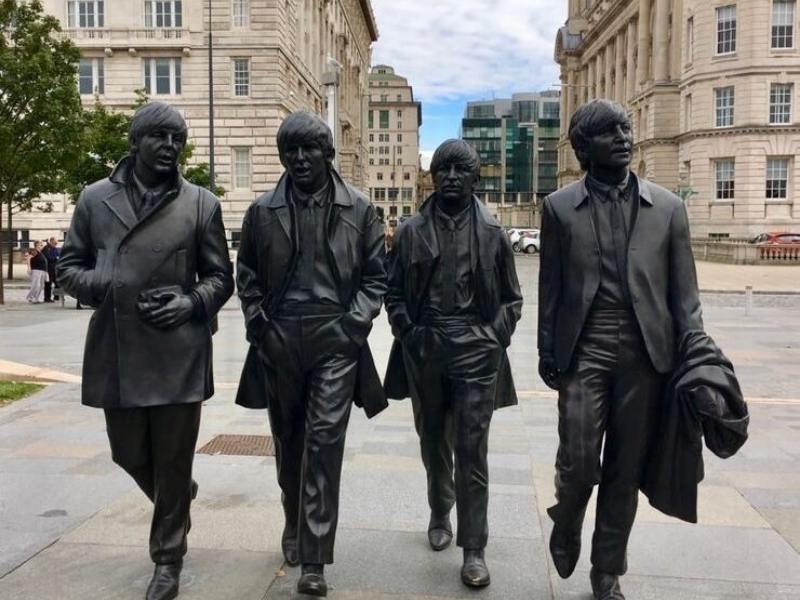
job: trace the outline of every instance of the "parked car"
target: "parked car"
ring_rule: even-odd
[[[778,244],[783,245],[789,245],[800,244],[800,233],[773,232],[759,234],[751,239],[749,243],[763,245],[774,245]]]
[[[521,243],[521,238],[525,236],[536,234],[538,237],[539,229],[509,229],[509,237],[512,244],[512,247],[515,252],[519,252],[522,251]]]
[[[523,236],[522,237],[519,242],[520,250],[527,254],[534,254],[540,252],[540,233],[538,229],[532,232]]]

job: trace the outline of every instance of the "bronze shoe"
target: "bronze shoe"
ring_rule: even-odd
[[[619,576],[602,572],[592,567],[590,571],[590,580],[595,600],[625,600],[625,596],[622,593],[619,584]]]
[[[549,545],[551,556],[555,567],[560,577],[565,579],[571,576],[576,566],[580,554],[581,546],[581,538],[580,531],[576,532],[569,532],[565,528],[554,525],[550,538]]]
[[[490,584],[490,574],[485,562],[483,549],[474,550],[464,549],[464,562],[461,571],[461,578],[463,583],[469,587],[478,588],[485,587]]]
[[[302,573],[297,584],[297,593],[320,597],[327,597],[327,584],[324,575],[322,565],[310,565],[304,564],[302,567]]]
[[[427,535],[430,546],[435,551],[441,551],[448,547],[451,543],[453,538],[452,529],[452,525],[448,513],[444,517],[438,518],[431,514]]]
[[[148,586],[145,596],[146,600],[172,600],[178,596],[179,588],[180,575],[182,567],[182,561],[168,564],[156,564],[153,576]]]

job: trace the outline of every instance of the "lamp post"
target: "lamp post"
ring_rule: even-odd
[[[209,98],[208,102],[209,110],[209,189],[212,193],[216,190],[215,181],[215,154],[214,147],[215,143],[214,136],[214,101],[213,78],[213,48],[212,25],[212,0],[208,0],[208,94]]]

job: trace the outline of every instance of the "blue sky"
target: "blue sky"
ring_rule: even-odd
[[[558,81],[558,67],[552,58],[556,32],[566,19],[567,0],[376,0],[372,0],[380,36],[373,49],[373,64],[389,64],[413,86],[416,99],[422,101],[423,119],[420,150],[428,156],[442,140],[458,135],[460,122],[466,101],[507,97],[513,93],[551,89]]]

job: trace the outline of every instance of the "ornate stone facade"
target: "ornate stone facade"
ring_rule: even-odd
[[[562,96],[562,134],[559,149],[559,182],[560,186],[581,176],[566,135],[570,118],[577,106],[591,98],[612,98],[627,106],[634,127],[635,147],[633,166],[640,174],[685,196],[695,237],[718,236],[749,237],[767,230],[800,230],[800,165],[796,159],[800,145],[800,125],[795,108],[800,80],[800,40],[798,36],[798,8],[794,0],[569,0],[569,19],[557,34],[555,57],[561,66]]]
[[[369,0],[211,0],[213,49],[215,163],[217,183],[227,190],[222,209],[229,238],[237,239],[244,210],[259,194],[274,186],[282,171],[274,136],[283,118],[291,111],[305,109],[326,116],[326,82],[337,79],[338,121],[337,152],[342,175],[358,187],[366,189],[366,115],[371,43],[377,40],[377,27]],[[61,20],[64,33],[82,49],[82,75],[79,80],[87,106],[93,104],[95,90],[104,104],[118,110],[129,110],[135,98],[134,90],[148,86],[151,97],[169,102],[182,110],[189,126],[189,139],[196,145],[193,162],[209,162],[208,81],[208,0],[159,1],[149,0],[44,0],[46,10]],[[63,234],[69,224],[71,206],[66,200],[56,202],[53,213],[32,212],[15,216],[15,228],[29,230],[31,239]]]

